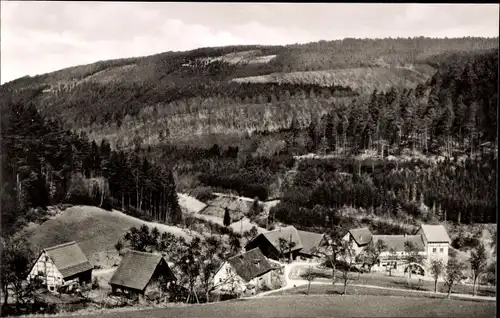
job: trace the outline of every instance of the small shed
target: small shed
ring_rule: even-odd
[[[120,264],[109,282],[112,288],[112,292],[115,293],[119,291],[125,294],[131,295],[140,295],[144,296],[150,292],[154,292],[159,291],[162,281],[169,285],[177,280],[176,278],[162,255],[136,251],[129,251],[123,258]]]

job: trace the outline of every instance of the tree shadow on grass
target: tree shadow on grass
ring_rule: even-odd
[[[340,292],[336,290],[329,290],[325,293],[331,295],[342,295],[342,292]]]
[[[411,284],[406,281],[396,281],[392,283],[394,283],[395,287],[398,287],[409,290],[425,291],[429,291],[429,290],[418,283],[416,282]]]

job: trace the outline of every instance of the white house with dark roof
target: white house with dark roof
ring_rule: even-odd
[[[273,272],[282,268],[281,266],[274,263],[266,258],[259,248],[253,248],[253,249],[232,257],[222,264],[214,276],[213,283],[217,292],[226,293],[242,293],[249,292],[253,294],[257,293],[262,284],[272,285]]]
[[[368,227],[364,227],[362,228],[358,228],[349,230],[346,235],[342,238],[342,240],[347,241],[353,241],[353,248],[357,256],[358,255],[366,248],[366,247],[371,241],[373,236]]]
[[[57,291],[59,287],[67,287],[70,291],[76,284],[86,284],[91,282],[92,276],[92,271],[93,267],[86,256],[82,251],[76,242],[72,241],[59,245],[43,249],[36,261],[33,265],[27,278],[28,281],[38,279],[51,291]]]
[[[424,267],[428,267],[432,259],[439,258],[446,263],[448,260],[448,252],[451,241],[443,225],[429,225],[423,224],[414,235],[373,235],[367,227],[354,229],[349,230],[347,234],[343,237],[343,240],[353,240],[353,245],[356,255],[361,255],[372,240],[375,244],[376,241],[383,240],[387,245],[387,250],[381,253],[379,259],[381,265],[386,265],[390,263],[398,263],[403,260],[406,253],[405,248],[405,242],[412,242],[419,252],[420,255],[424,256]]]
[[[426,252],[426,256],[427,266],[434,259],[440,259],[446,264],[448,261],[448,253],[451,240],[446,230],[443,225],[429,225],[423,224],[416,233],[422,237],[425,246]]]

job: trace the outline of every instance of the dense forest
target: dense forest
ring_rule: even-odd
[[[113,151],[105,140],[100,145],[84,136],[65,130],[55,121],[45,120],[29,101],[35,92],[27,91],[21,96],[11,96],[8,92],[2,91],[2,99],[7,102],[2,105],[1,112],[2,124],[1,128],[2,184],[1,201],[2,235],[13,233],[28,222],[43,220],[45,207],[60,203],[87,204],[127,211],[143,218],[149,218],[171,223],[180,223],[181,216],[172,172],[165,167],[133,152]]]
[[[304,218],[313,210],[312,202],[324,202],[329,209],[348,205],[365,209],[399,211],[406,215],[417,215],[415,204],[421,202],[434,207],[437,217],[463,222],[489,222],[494,220],[493,190],[497,179],[487,171],[494,171],[496,159],[489,150],[496,147],[498,84],[498,51],[496,39],[469,38],[455,39],[401,39],[324,41],[301,45],[266,47],[260,46],[204,48],[187,52],[167,52],[148,57],[100,62],[30,78],[24,78],[2,85],[2,122],[3,197],[8,207],[5,220],[13,224],[27,208],[62,202],[89,202],[102,206],[112,206],[159,220],[176,223],[179,216],[175,195],[174,178],[180,191],[191,191],[200,188],[233,192],[263,200],[282,197],[283,201],[276,211],[276,218],[302,220],[310,226],[318,222]],[[426,65],[437,71],[427,81],[408,86],[394,86],[365,95],[347,86],[310,84],[242,83],[231,82],[235,78],[286,72],[367,67],[413,67]],[[407,148],[425,156],[442,155],[455,158],[436,166],[418,161],[403,171],[385,163],[363,164],[352,159],[362,152],[370,151],[383,157],[400,155]],[[297,162],[293,157],[310,152],[344,156],[345,164],[330,162],[323,164]],[[260,56],[276,56],[267,63],[234,63],[226,56],[239,54],[244,50]],[[330,175],[332,180],[321,179],[321,174]],[[88,193],[86,201],[77,192]],[[455,160],[468,155],[468,160]]]

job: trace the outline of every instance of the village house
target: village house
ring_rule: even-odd
[[[448,253],[449,245],[451,241],[443,225],[427,225],[423,224],[414,235],[373,235],[367,227],[349,230],[347,234],[343,237],[343,240],[353,241],[353,247],[357,256],[362,256],[369,243],[373,241],[374,245],[378,240],[383,240],[387,246],[386,250],[380,254],[378,261],[373,269],[375,270],[390,266],[396,268],[400,265],[405,264],[405,257],[407,254],[405,250],[405,242],[412,242],[418,252],[424,259],[423,267],[427,269],[432,259],[438,258],[442,259],[445,264],[448,260]],[[368,260],[363,258],[365,262]]]
[[[139,296],[140,300],[151,293],[158,292],[161,294],[161,284],[165,283],[167,287],[176,281],[176,278],[162,255],[136,251],[129,251],[124,256],[120,264],[111,278],[109,284],[112,288],[112,293],[115,294],[119,292],[130,297]]]
[[[362,228],[358,228],[349,230],[346,235],[342,238],[342,240],[347,241],[352,241],[353,243],[353,248],[355,252],[356,255],[359,255],[368,245],[371,242],[372,238],[372,234],[367,226]]]
[[[373,269],[378,270],[392,265],[396,270],[397,267],[406,263],[405,258],[407,254],[405,250],[405,242],[411,242],[418,252],[421,255],[425,257],[425,246],[421,236],[419,235],[373,235],[372,239],[375,245],[381,239],[387,246],[386,250],[380,254],[378,262]]]
[[[422,237],[425,246],[426,260],[427,267],[433,259],[441,259],[447,265],[449,248],[451,240],[446,230],[443,225],[427,225],[423,224],[416,233]]]
[[[230,258],[225,262],[221,266],[214,276],[213,283],[216,292],[223,293],[237,294],[248,293],[255,294],[266,284],[269,288],[273,283],[274,275],[281,267],[268,260],[264,255],[259,248],[255,248],[248,251]]]
[[[28,281],[39,280],[48,290],[53,292],[66,290],[69,291],[74,289],[78,286],[90,283],[92,279],[92,271],[93,267],[86,256],[82,251],[77,243],[73,241],[59,245],[43,249],[31,269],[27,279]]]
[[[325,241],[325,236],[322,234],[298,230],[292,226],[282,228],[260,234],[250,241],[245,248],[248,251],[258,247],[265,256],[271,259],[278,260],[281,258],[290,258],[295,259],[299,256],[305,258],[312,258],[320,256],[316,252],[322,245]],[[280,246],[280,239],[284,244]]]

